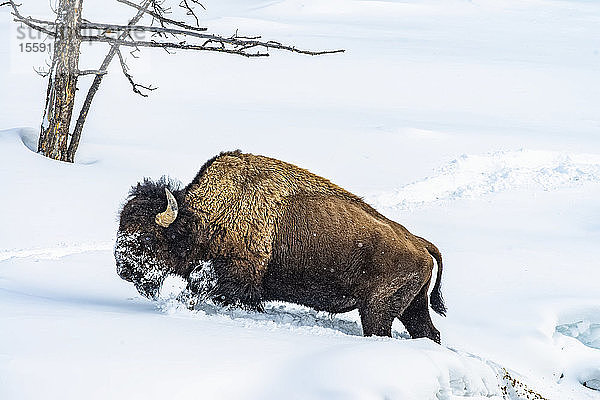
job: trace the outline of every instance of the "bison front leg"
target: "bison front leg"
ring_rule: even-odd
[[[213,299],[217,281],[217,277],[214,268],[213,262],[209,261],[203,261],[191,269],[190,273],[187,276],[187,285],[185,290],[178,296],[178,300],[186,305],[192,311],[198,303],[209,299]]]
[[[186,306],[189,310],[193,311],[198,303],[200,299],[200,295],[196,292],[194,287],[188,283],[186,289],[181,292],[177,297],[178,301]]]
[[[262,279],[264,268],[257,268],[251,263],[244,260],[219,260],[213,262],[213,266],[216,280],[212,295],[213,300],[223,305],[231,305],[244,307],[259,311],[263,311],[262,302]]]

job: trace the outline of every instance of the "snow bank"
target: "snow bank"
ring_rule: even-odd
[[[556,345],[560,347],[564,365],[564,370],[561,376],[561,380],[569,381],[582,385],[591,390],[600,391],[600,310],[592,307],[584,308],[576,307],[568,307],[560,316],[555,330],[554,339]]]
[[[559,325],[555,328],[557,332],[563,335],[572,337],[578,340],[586,346],[591,347],[596,349],[600,349],[600,322],[596,323],[586,320],[583,320]]]

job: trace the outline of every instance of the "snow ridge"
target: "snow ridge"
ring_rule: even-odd
[[[438,169],[433,176],[411,183],[391,192],[385,192],[366,196],[366,200],[377,208],[412,209],[433,203],[468,198],[476,198],[495,193],[518,189],[534,189],[548,191],[589,182],[600,183],[600,154],[569,154],[557,152],[521,149],[516,151],[499,151],[482,155],[463,155]]]
[[[56,246],[43,248],[17,249],[6,250],[0,251],[0,261],[3,261],[15,258],[27,258],[31,257],[40,260],[56,260],[71,255],[95,251],[103,251],[112,250],[114,243],[111,241],[104,241],[102,242],[94,242],[74,244],[72,243],[60,243]]]

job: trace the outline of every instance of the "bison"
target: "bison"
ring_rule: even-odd
[[[439,343],[441,337],[430,319],[428,292],[434,266],[433,257],[437,263],[437,277],[430,297],[432,309],[443,316],[446,310],[441,293],[442,257],[436,246],[383,216],[359,197],[304,169],[269,157],[242,153],[238,151],[219,154],[204,164],[192,182],[184,188],[164,177],[156,182],[147,179],[133,187],[121,213],[115,249],[116,268],[120,277],[133,283],[143,296],[154,298],[167,274],[177,274],[188,281],[188,291],[219,303],[262,310],[262,302],[276,300],[296,303],[333,314],[359,309],[364,335],[391,336],[392,321],[398,317],[413,338],[426,337]]]

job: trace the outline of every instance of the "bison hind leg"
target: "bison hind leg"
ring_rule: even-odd
[[[367,299],[359,308],[364,336],[369,336],[374,335],[391,337],[391,331],[393,320],[401,315],[408,306],[419,291],[423,280],[419,275],[415,274],[404,278],[403,283],[392,282],[381,286],[373,293]]]
[[[421,289],[408,306],[398,317],[413,339],[414,338],[419,338],[426,337],[439,344],[440,344],[440,333],[435,327],[432,322],[429,311],[427,294],[429,283],[426,283]]]
[[[390,299],[381,300],[371,299],[359,307],[359,312],[364,336],[386,336],[391,337],[392,324],[395,316],[391,308],[391,304]]]

